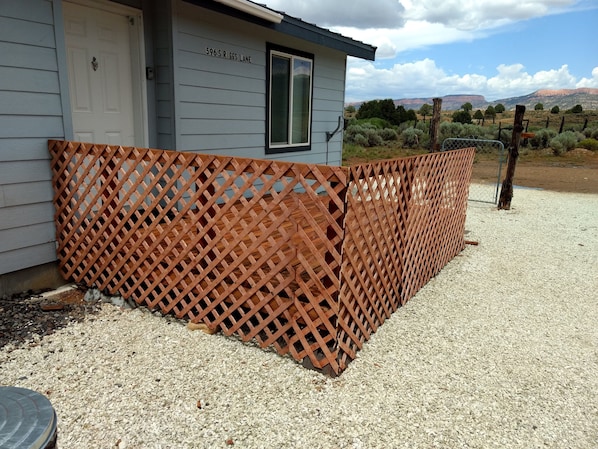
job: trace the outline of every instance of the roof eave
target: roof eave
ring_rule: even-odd
[[[285,34],[289,35],[314,43],[341,51],[348,55],[368,60],[375,60],[376,47],[341,35],[308,23],[285,14],[281,23],[272,25],[271,28]]]
[[[348,55],[368,60],[375,60],[376,47],[367,44],[306,22],[302,20],[271,9],[248,0],[183,0],[189,3],[234,17],[313,43],[343,52]],[[277,22],[280,15],[281,21]]]

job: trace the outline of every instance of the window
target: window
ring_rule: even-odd
[[[270,154],[275,153],[306,150],[310,150],[312,88],[313,56],[285,49],[271,47],[268,52],[269,57],[268,72],[269,85],[268,94],[268,143],[266,152]]]

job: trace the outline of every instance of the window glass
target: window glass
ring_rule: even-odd
[[[311,93],[311,61],[295,59],[293,62],[293,100],[292,123],[292,144],[303,143],[307,143],[309,139],[310,107]]]
[[[286,144],[289,140],[289,119],[288,112],[289,108],[290,70],[290,59],[276,55],[272,57],[271,82],[271,144]]]
[[[269,152],[293,151],[309,149],[311,129],[312,78],[313,68],[313,59],[277,50],[270,50],[270,77],[269,106]]]

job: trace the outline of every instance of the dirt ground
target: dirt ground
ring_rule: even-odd
[[[517,163],[514,178],[514,185],[537,188],[555,191],[598,194],[598,155],[584,150],[574,150],[564,156],[543,158],[522,156]],[[483,160],[474,162],[472,182],[492,182],[496,180],[498,164],[494,161]],[[502,173],[500,179],[502,183],[506,172],[506,164],[503,164]]]

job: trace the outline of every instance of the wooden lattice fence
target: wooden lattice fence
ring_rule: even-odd
[[[334,376],[342,372],[374,331],[464,247],[464,228],[467,199],[474,149],[432,154],[350,167],[338,167],[61,141],[49,141],[53,177],[59,265],[64,278],[132,299],[141,305],[196,322],[200,322],[227,335],[237,334],[245,341],[253,340]]]

